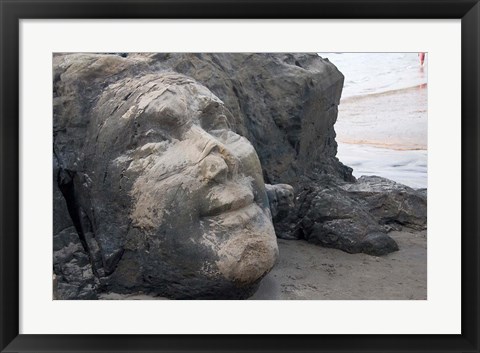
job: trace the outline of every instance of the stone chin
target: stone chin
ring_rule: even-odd
[[[215,264],[222,277],[240,286],[254,285],[272,269],[278,259],[278,247],[274,230],[268,210],[263,209],[258,205],[254,203],[239,210],[227,212],[218,216],[207,218],[202,221],[204,228],[204,245],[211,247],[218,254],[218,259]]]

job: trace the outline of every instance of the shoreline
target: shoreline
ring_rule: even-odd
[[[365,93],[353,95],[347,95],[341,98],[340,104],[351,104],[355,102],[370,98],[380,97],[405,93],[409,93],[411,91],[415,91],[415,90],[427,88],[428,83],[419,83],[413,86],[408,86],[378,91],[374,91],[370,93]]]
[[[363,175],[370,176],[375,175],[389,179],[416,189],[420,189],[427,188],[428,180],[428,150],[397,150],[366,145],[338,143],[337,157],[340,161],[353,169],[353,174],[357,179]]]
[[[428,114],[427,110],[428,90],[427,84],[423,84],[408,88],[341,99],[337,121],[334,126],[337,136],[337,158],[346,165],[353,168],[353,175],[357,178],[363,175],[370,176],[375,175],[387,178],[414,188],[426,188],[428,181],[428,145],[427,141],[428,133]]]
[[[340,144],[353,145],[365,147],[369,147],[381,149],[385,149],[394,151],[398,151],[402,152],[407,151],[427,151],[427,146],[423,145],[411,145],[407,147],[399,145],[393,144],[373,142],[366,140],[362,140],[350,141],[345,140],[337,142]]]
[[[340,101],[338,117],[334,127],[337,135],[336,139],[338,143],[360,144],[377,146],[400,150],[408,150],[427,149],[428,143],[427,105],[428,91],[426,84],[412,89],[391,91],[381,94],[375,94],[363,96],[359,99],[352,100],[348,99]]]

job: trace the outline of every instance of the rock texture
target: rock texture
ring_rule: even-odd
[[[342,188],[364,205],[365,209],[376,219],[379,224],[386,225],[397,229],[403,226],[417,230],[422,230],[427,229],[427,198],[426,189],[416,190],[388,179],[376,176],[362,176],[356,183],[343,185]]]
[[[292,237],[298,239],[305,239],[313,243],[328,247],[338,248],[351,253],[362,252],[373,255],[384,255],[390,252],[398,250],[398,245],[386,233],[385,229],[359,200],[338,186],[337,182],[327,177],[322,177],[315,183],[309,183],[303,182],[304,187],[299,192],[296,201],[297,212],[287,218],[280,221],[286,234],[283,238]]]
[[[53,158],[53,230],[54,234],[53,239],[53,264],[55,276],[54,289],[55,297],[65,299],[96,299],[100,283],[98,277],[94,274],[86,244],[82,242],[70,216],[66,201],[59,188],[58,178],[60,177],[60,170],[57,162],[57,158]]]
[[[276,234],[278,238],[289,239],[297,239],[292,231],[294,227],[291,223],[291,218],[296,216],[296,212],[295,205],[294,190],[292,186],[287,184],[276,184],[274,185],[266,184],[267,195],[269,199],[269,203]]]
[[[280,220],[287,217],[290,212],[293,211],[294,203],[294,190],[292,186],[287,184],[274,184],[276,185],[265,184],[266,188],[267,194],[269,201],[270,208],[273,220]]]

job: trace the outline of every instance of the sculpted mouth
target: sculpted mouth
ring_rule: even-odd
[[[252,191],[248,186],[236,184],[237,185],[220,185],[213,188],[208,194],[205,207],[201,215],[203,217],[210,217],[233,211],[242,209],[250,205],[254,202],[254,196]]]

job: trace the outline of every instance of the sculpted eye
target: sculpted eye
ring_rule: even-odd
[[[230,127],[227,118],[224,114],[218,114],[220,115],[205,116],[203,117],[201,122],[202,128],[203,128],[207,131],[220,130],[230,129]]]
[[[224,129],[230,129],[230,127],[226,116],[222,114],[220,115],[219,115],[215,118],[213,123],[211,129],[215,130]]]

